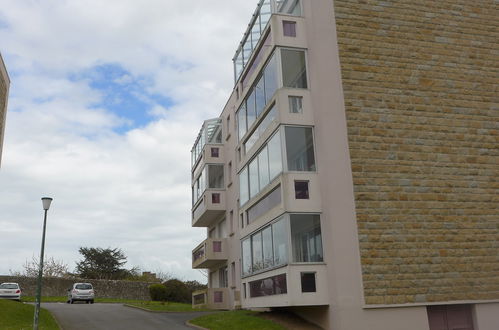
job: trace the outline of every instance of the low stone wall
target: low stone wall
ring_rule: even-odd
[[[122,281],[110,280],[67,279],[61,278],[43,278],[42,287],[42,296],[65,296],[69,288],[75,283],[80,282],[91,283],[94,287],[96,298],[110,298],[127,299],[150,300],[148,286],[157,283],[147,282]],[[37,278],[9,276],[0,276],[0,283],[7,282],[18,282],[23,290],[23,294],[29,296],[35,296],[36,292]]]

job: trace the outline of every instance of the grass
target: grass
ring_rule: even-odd
[[[0,299],[0,329],[5,330],[25,330],[32,329],[33,325],[34,311],[34,306],[29,304],[25,304],[14,301]],[[46,310],[42,308],[40,311],[39,322],[39,330],[59,330],[59,327],[50,313]]]
[[[187,304],[171,302],[164,302],[148,301],[138,300],[124,299],[102,298],[96,298],[95,301],[97,303],[118,303],[125,304],[154,311],[175,312],[188,312],[203,311],[207,311],[207,309],[193,309],[191,304]],[[68,298],[61,296],[59,297],[42,297],[42,302],[66,302]],[[22,299],[23,302],[35,302],[36,298],[33,296],[23,296]]]
[[[243,310],[236,311],[230,311],[205,315],[191,320],[190,323],[212,330],[229,330],[233,329],[244,330],[250,330],[254,329],[265,330],[281,330],[285,328],[269,320],[264,319],[258,316],[258,312],[247,311]]]

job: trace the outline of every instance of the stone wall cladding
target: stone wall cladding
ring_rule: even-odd
[[[334,0],[355,194],[365,300],[365,304],[395,304],[471,300],[499,300],[499,27],[499,3],[495,0],[462,1],[390,0]]]
[[[91,283],[94,288],[96,298],[112,298],[125,299],[150,300],[149,290],[148,287],[152,284],[157,284],[157,282],[153,283],[128,281],[98,280],[80,279],[49,278],[44,278],[42,284],[42,296],[67,296],[67,289],[71,287],[73,283]],[[0,283],[9,282],[19,283],[23,290],[23,294],[29,296],[36,296],[37,279],[25,277],[0,276]]]

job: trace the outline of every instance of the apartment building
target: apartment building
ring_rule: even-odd
[[[192,227],[207,227],[207,238],[192,250],[193,268],[209,270],[209,288],[193,294],[193,304],[222,309],[249,308],[286,308],[329,330],[441,330],[452,329],[499,330],[499,92],[499,12],[497,1],[425,0],[260,0],[234,58],[234,89],[219,117],[205,121],[192,149]]]
[[[6,68],[5,64],[0,53],[0,164],[1,166],[2,153],[4,136],[5,130],[6,114],[7,110],[8,96],[10,81]]]

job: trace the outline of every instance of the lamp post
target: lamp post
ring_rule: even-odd
[[[44,212],[44,217],[43,232],[42,237],[41,250],[39,262],[39,270],[37,282],[36,304],[35,307],[34,322],[33,329],[38,330],[39,313],[40,309],[41,295],[42,277],[43,271],[44,249],[45,241],[46,223],[47,217],[47,212],[53,199],[48,197],[41,198],[43,206]]]

